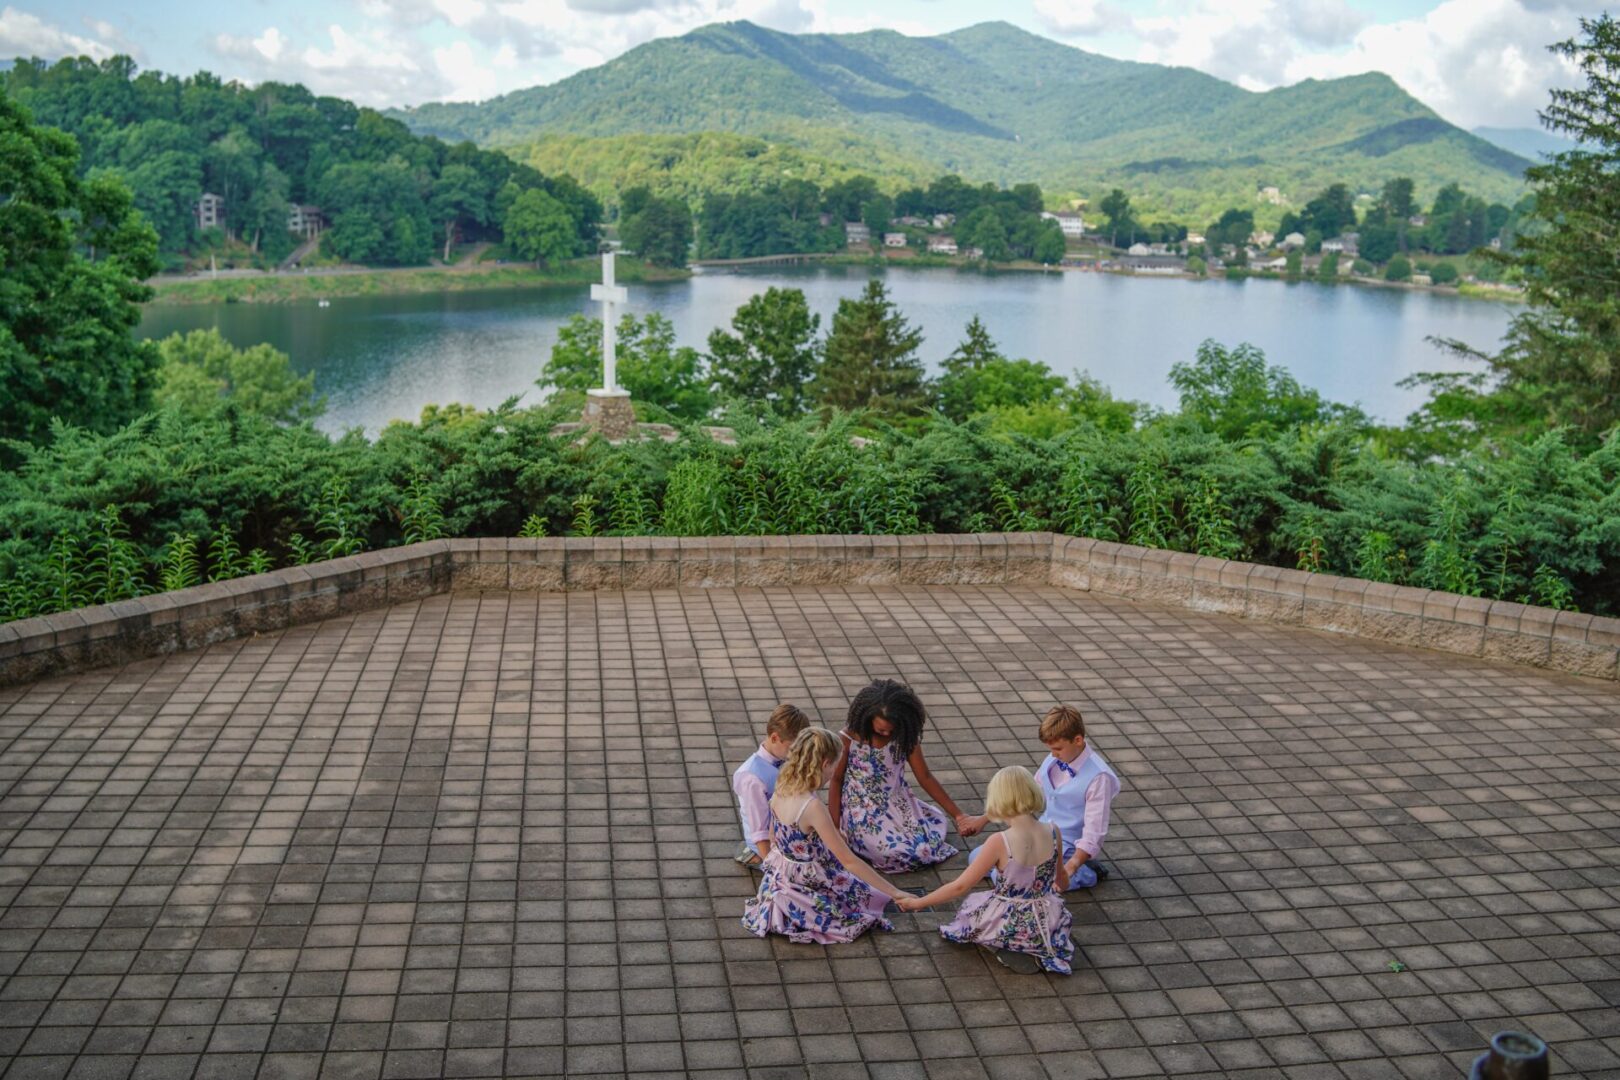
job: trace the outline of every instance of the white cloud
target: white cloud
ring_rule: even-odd
[[[254,38],[220,34],[210,43],[215,54],[237,66],[229,75],[255,82],[269,80],[304,83],[317,93],[337,95],[361,104],[381,107],[405,100],[420,100],[448,93],[454,84],[439,74],[430,52],[409,39],[374,27],[352,31],[335,22],[327,28],[328,44],[294,48],[274,26]]]
[[[252,40],[253,47],[266,59],[273,62],[279,58],[283,50],[285,43],[279,30],[274,27],[269,27],[258,37]]]
[[[1289,66],[1289,79],[1336,76],[1376,70],[1386,72],[1411,93],[1459,126],[1536,126],[1536,112],[1548,103],[1547,89],[1576,82],[1574,70],[1545,46],[1576,35],[1578,28],[1573,10],[1540,3],[1534,10],[1515,0],[1446,0],[1420,18],[1367,27],[1358,33],[1347,50],[1331,55],[1297,57]]]
[[[443,100],[458,101],[483,101],[498,94],[498,74],[494,65],[485,62],[466,41],[460,41],[433,51],[434,64],[440,76],[449,86]]]
[[[1570,68],[1544,48],[1577,32],[1576,15],[1601,9],[1596,0],[1445,0],[1421,16],[1375,25],[1344,0],[1186,0],[1171,13],[1126,20],[1137,47],[1131,59],[1193,67],[1252,90],[1264,90],[1310,78],[1330,78],[1372,71],[1384,71],[1420,100],[1459,125],[1535,126],[1535,111],[1546,104],[1548,87],[1570,82]],[[1086,15],[1107,9],[1104,0],[1036,0],[1036,9],[1056,31],[1073,34],[1096,32]],[[1066,29],[1059,16],[1066,12],[1074,25]]]
[[[116,30],[106,22],[89,23],[87,27],[99,36],[91,37],[68,32],[29,13],[7,6],[0,13],[0,57],[34,57],[52,60],[68,56],[88,56],[98,60],[110,57],[121,48]]]
[[[1100,33],[1130,23],[1129,17],[1104,0],[1035,0],[1033,7],[1038,20],[1055,33],[1067,36],[1082,36]]]

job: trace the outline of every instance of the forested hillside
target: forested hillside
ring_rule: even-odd
[[[1167,212],[1204,213],[1274,185],[1285,200],[1340,179],[1371,192],[1392,175],[1412,176],[1425,192],[1461,181],[1490,198],[1509,201],[1522,191],[1525,160],[1444,121],[1384,75],[1371,74],[1253,93],[1193,70],[1119,61],[1077,50],[1002,23],[987,23],[932,38],[912,38],[889,30],[846,35],[793,35],[739,22],[706,26],[679,38],[657,40],[550,86],[532,88],[476,105],[427,105],[397,114],[419,132],[509,147],[564,135],[604,138],[639,133],[667,135],[719,131],[758,136],[823,153],[840,139],[858,141],[832,160],[859,161],[868,144],[892,157],[1007,185],[1031,179],[1049,190],[1090,195],[1114,185],[1127,187]]]
[[[504,154],[413,135],[402,123],[338,98],[317,96],[302,86],[268,82],[251,88],[203,73],[183,78],[137,69],[132,59],[120,56],[100,63],[81,58],[51,64],[21,60],[0,75],[0,90],[28,109],[38,123],[68,132],[80,144],[80,176],[118,175],[133,193],[135,205],[157,229],[161,251],[172,265],[185,253],[235,247],[270,260],[290,252],[299,238],[290,231],[294,206],[318,210],[324,248],[337,259],[380,265],[424,264],[452,238],[500,238],[508,211],[526,191],[538,190],[559,205],[574,239],[567,254],[593,251],[602,210],[599,201],[566,176],[548,177]],[[217,225],[199,219],[199,201],[205,193],[219,196]]]

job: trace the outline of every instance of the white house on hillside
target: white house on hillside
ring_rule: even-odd
[[[224,224],[224,199],[218,194],[205,192],[200,196],[195,211],[199,231],[215,228],[222,228]]]
[[[1288,234],[1281,240],[1279,246],[1285,250],[1305,247],[1306,239],[1304,235],[1296,231]]]
[[[864,222],[845,222],[844,226],[847,245],[852,246],[869,244],[871,237],[870,230]]]
[[[1321,250],[1324,254],[1335,252],[1355,256],[1359,254],[1359,233],[1347,233],[1340,236],[1322,241]]]
[[[325,219],[318,206],[294,204],[289,207],[288,218],[288,231],[306,239],[311,239],[320,234],[325,226]]]
[[[892,248],[903,248],[907,246],[907,237],[905,233],[901,232],[889,232],[884,234],[883,241],[885,247]]]
[[[946,235],[929,237],[928,246],[928,251],[935,254],[956,255],[959,251],[954,237]]]
[[[1129,247],[1127,254],[1134,257],[1145,257],[1154,254],[1154,253],[1149,245],[1141,242],[1137,242]]]
[[[1084,237],[1084,224],[1082,215],[1076,211],[1060,211],[1056,212],[1044,212],[1040,215],[1043,219],[1055,221],[1059,226],[1066,239],[1078,239]]]

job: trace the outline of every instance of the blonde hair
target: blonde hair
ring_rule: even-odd
[[[821,787],[826,767],[837,759],[841,750],[839,740],[830,731],[820,727],[808,727],[797,735],[778,774],[775,790],[776,794],[804,794],[816,792]]]
[[[1002,769],[993,776],[987,789],[984,806],[986,815],[993,820],[1004,822],[1020,815],[1038,816],[1045,808],[1045,798],[1031,773],[1022,766],[1010,766]]]
[[[798,707],[789,703],[782,703],[775,708],[768,718],[765,729],[767,735],[777,735],[786,740],[793,740],[810,725],[809,717]]]
[[[1047,712],[1040,725],[1039,736],[1043,742],[1061,739],[1071,740],[1085,737],[1085,723],[1082,715],[1077,708],[1067,705],[1057,705]]]

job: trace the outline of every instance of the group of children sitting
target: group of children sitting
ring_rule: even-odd
[[[981,816],[964,814],[929,771],[920,744],[927,713],[914,691],[893,680],[877,680],[860,691],[851,703],[845,729],[837,735],[813,725],[801,710],[785,703],[772,711],[761,748],[739,767],[733,777],[745,838],[736,860],[764,871],[757,894],[745,907],[742,924],[759,937],[778,932],[799,943],[849,943],[870,928],[893,929],[885,913],[891,900],[902,911],[914,911],[961,898],[988,875],[995,888],[970,896],[940,932],[948,941],[985,946],[1015,971],[1071,973],[1070,915],[1058,894],[1068,889],[1092,887],[1107,872],[1096,860],[1107,832],[1111,804],[1120,787],[1118,776],[1098,752],[1087,745],[1083,718],[1076,708],[1060,705],[1045,714],[1038,733],[1050,752],[1034,775],[1019,765],[999,770],[989,783]],[[1006,826],[980,846],[957,879],[922,897],[893,884],[885,877],[944,862],[958,852],[946,839],[952,820],[961,838],[972,837],[993,820]],[[917,782],[944,810],[917,799],[904,775],[908,763]],[[819,792],[831,785],[825,805]]]

